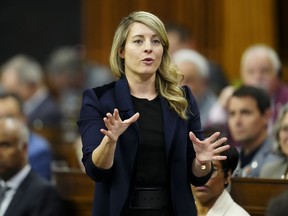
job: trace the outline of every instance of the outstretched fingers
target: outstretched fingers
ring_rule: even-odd
[[[220,155],[221,153],[229,149],[230,147],[231,146],[227,144],[222,146],[221,146],[214,149],[213,156],[214,154],[213,159],[214,160],[224,160],[228,158],[225,156]]]
[[[137,111],[137,113],[133,115],[133,116],[128,119],[124,120],[123,123],[125,123],[129,125],[135,122],[135,120],[136,122],[140,115]]]

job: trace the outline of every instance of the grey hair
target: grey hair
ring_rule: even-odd
[[[26,84],[34,83],[37,84],[42,84],[43,80],[43,73],[42,66],[35,60],[25,55],[20,54],[11,58],[8,62],[3,65],[2,71],[4,71],[12,66],[15,70],[16,74],[19,79],[20,82]]]
[[[204,78],[209,78],[210,74],[209,73],[209,67],[208,62],[206,59],[206,58],[196,51],[189,49],[181,49],[177,51],[172,55],[172,59],[175,64],[183,63],[184,62],[188,62],[194,64],[198,70],[198,73]]]
[[[256,44],[258,45],[254,45],[247,48],[242,55],[241,62],[241,68],[243,69],[247,62],[251,57],[253,55],[256,53],[263,52],[261,53],[266,53],[272,64],[275,72],[278,74],[280,73],[281,66],[281,62],[279,57],[276,51],[270,47],[266,45],[262,44]]]

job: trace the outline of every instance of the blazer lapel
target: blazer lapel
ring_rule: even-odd
[[[31,170],[28,175],[19,186],[19,187],[13,197],[6,211],[5,216],[14,215],[15,212],[14,212],[17,207],[19,211],[19,203],[24,202],[22,201],[26,199],[27,202],[27,194],[25,194],[26,190],[27,187],[29,183],[28,184],[31,174]]]
[[[133,107],[133,103],[132,101],[130,92],[128,82],[126,78],[121,78],[123,79],[118,80],[115,85],[116,105],[119,111],[122,120],[125,119],[129,118],[135,114],[134,108]],[[135,124],[132,124],[133,127],[135,127]]]
[[[176,129],[176,127],[179,117],[175,111],[171,109],[168,103],[165,99],[161,97],[161,102],[163,114],[164,128],[164,140],[166,148],[166,153],[168,158],[169,154],[173,142]]]

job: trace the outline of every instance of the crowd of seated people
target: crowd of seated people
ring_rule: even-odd
[[[211,62],[204,56],[199,53],[188,43],[177,46],[177,42],[175,48],[171,49],[171,58],[183,73],[183,79],[180,85],[186,85],[190,87],[196,99],[200,109],[203,130],[210,125],[220,124],[229,136],[230,144],[236,146],[239,153],[238,165],[235,170],[231,168],[226,174],[218,171],[218,177],[224,174],[223,179],[229,181],[229,177],[243,177],[264,178],[287,179],[288,155],[287,147],[288,133],[288,86],[280,79],[281,63],[275,50],[265,45],[253,45],[244,52],[241,62],[241,86],[228,86],[224,77],[221,85],[215,78],[211,69]],[[27,149],[28,161],[33,172],[49,182],[52,182],[53,144],[48,137],[36,133],[38,129],[57,128],[59,133],[54,136],[61,136],[62,142],[74,143],[75,150],[82,172],[81,157],[81,140],[78,133],[77,122],[80,106],[81,95],[84,89],[88,87],[98,86],[114,80],[107,68],[101,65],[96,65],[85,62],[82,51],[73,47],[64,47],[52,53],[43,67],[34,59],[25,55],[15,55],[1,66],[0,88],[1,92],[0,99],[0,118],[14,117],[29,126],[29,144]],[[171,41],[177,38],[176,29],[172,38],[172,27],[167,29]],[[214,166],[220,169],[224,169],[220,162]],[[223,71],[218,76],[223,76]],[[216,89],[215,84],[219,84]]]

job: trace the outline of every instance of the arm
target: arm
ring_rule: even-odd
[[[115,108],[113,114],[109,113],[107,113],[103,120],[107,129],[100,129],[100,132],[104,134],[105,135],[100,144],[93,152],[92,155],[92,160],[95,165],[96,166],[103,169],[108,169],[112,167],[113,163],[115,150],[116,148],[116,144],[119,137],[127,128],[139,118],[139,113],[134,114],[132,117],[123,121],[122,120],[119,115],[119,111]]]

